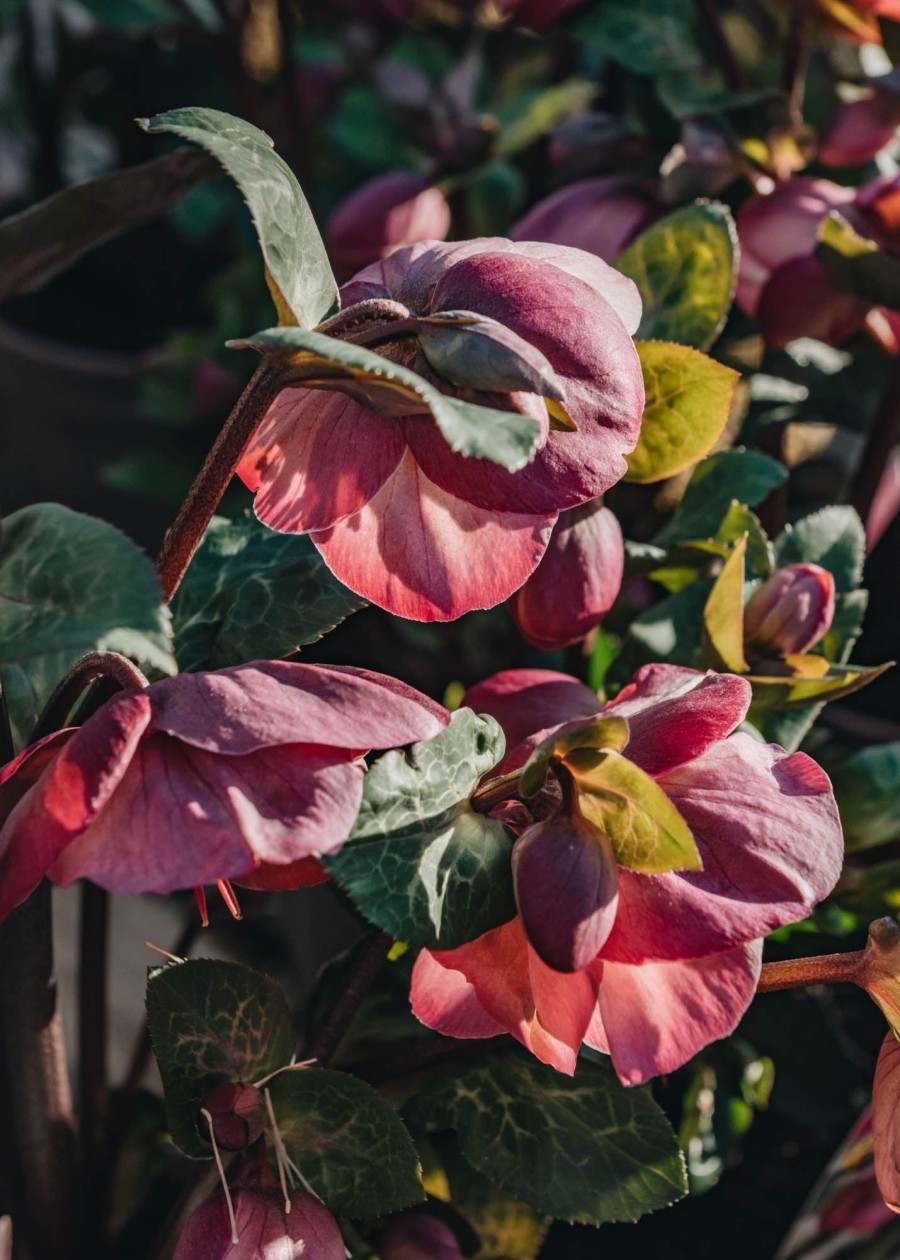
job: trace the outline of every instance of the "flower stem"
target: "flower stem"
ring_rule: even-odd
[[[521,776],[521,769],[500,776],[485,783],[477,788],[471,797],[472,808],[481,813],[487,813],[498,804],[506,800],[519,798],[519,780]]]
[[[279,368],[264,361],[257,369],[221,430],[164,540],[156,562],[164,600],[168,604],[176,592],[209,522],[217,508],[246,446],[282,386],[284,378]]]
[[[79,1076],[80,1151],[83,1185],[84,1234],[82,1243],[96,1260],[107,1254],[106,1234],[108,1173],[107,1160],[109,1098],[107,1080],[108,1009],[107,1005],[109,893],[86,879],[81,886],[80,917],[80,964],[78,984],[79,1016]]]
[[[316,1060],[319,1065],[326,1066],[334,1055],[386,960],[394,940],[387,932],[379,931],[368,940],[361,948],[353,971],[345,983],[341,995],[316,1032],[304,1056]]]
[[[729,87],[740,92],[749,86],[744,70],[732,48],[716,7],[716,0],[695,0],[695,7],[709,34],[714,45]]]
[[[802,114],[808,53],[808,43],[807,39],[809,10],[809,0],[793,0],[793,5],[786,45],[783,78],[784,87],[788,97],[789,107],[792,119],[797,122],[802,121]]]
[[[900,438],[900,358],[896,358],[886,386],[868,434],[862,456],[850,486],[848,501],[858,512],[864,523],[868,516],[889,455]]]
[[[45,880],[26,902],[13,911],[0,927],[0,1026],[4,1040],[9,1081],[14,1143],[21,1169],[22,1201],[16,1216],[16,1228],[34,1256],[71,1260],[78,1240],[75,1187],[75,1123],[54,971],[50,884]]]
[[[865,953],[861,950],[827,955],[821,955],[767,963],[763,964],[757,987],[757,993],[764,993],[826,983],[852,983],[856,981]]]
[[[31,742],[35,742],[64,726],[78,699],[90,684],[101,678],[109,679],[121,689],[142,689],[148,685],[146,677],[128,658],[116,652],[99,651],[87,654],[79,660],[57,686],[47,702],[32,733]]]

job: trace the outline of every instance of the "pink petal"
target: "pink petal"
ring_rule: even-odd
[[[409,453],[386,485],[360,513],[328,530],[311,536],[332,572],[349,588],[389,612],[416,621],[452,620],[473,609],[492,607],[504,601],[532,572],[545,548],[556,515],[544,516],[494,512],[476,507],[444,492],[426,477]]]
[[[659,1074],[676,1070],[706,1045],[733,1032],[753,998],[761,966],[762,942],[753,942],[725,952],[690,961],[646,962],[639,966],[604,961],[600,985],[599,1006],[613,1062],[622,1084],[639,1085]]]
[[[400,462],[406,445],[397,420],[377,414],[340,393],[287,388],[281,392],[258,427],[236,470],[239,476],[256,495],[254,509],[261,522],[280,532],[299,533],[328,527],[360,510],[383,486]]]
[[[6,819],[28,790],[34,785],[62,747],[72,738],[77,728],[67,728],[54,732],[28,747],[0,769],[0,825]]]
[[[801,920],[832,890],[840,873],[843,853],[842,831],[829,779],[818,765],[803,753],[788,754],[775,745],[765,745],[741,733],[711,747],[695,760],[657,778],[691,829],[705,868],[701,872],[640,875],[621,868],[619,914],[601,957],[615,961],[638,963],[651,959],[685,959],[702,957],[766,935],[777,927]]]
[[[346,275],[395,250],[423,239],[442,238],[450,231],[451,211],[444,194],[421,176],[410,172],[393,171],[373,178],[357,188],[335,208],[328,223],[326,235],[329,254],[335,267]]]
[[[242,887],[263,891],[290,891],[305,887],[314,887],[329,881],[330,875],[320,860],[314,857],[307,857],[282,865],[263,862],[232,882]]]
[[[651,664],[638,670],[633,679],[603,711],[628,719],[630,733],[626,756],[650,774],[658,775],[699,756],[709,748],[730,735],[745,717],[752,697],[751,687],[746,680],[735,675],[701,672],[673,665]]]
[[[540,669],[518,669],[499,672],[469,689],[464,696],[463,704],[478,713],[485,713],[495,718],[505,731],[508,752],[514,750],[529,736],[572,720],[595,715],[601,707],[596,693],[575,678],[559,672]]]
[[[879,1188],[887,1206],[896,1212],[900,1210],[900,1043],[890,1030],[882,1043],[876,1067],[873,1089],[873,1109],[872,1113],[876,1176]]]
[[[241,756],[269,746],[303,743],[361,753],[369,749],[398,746],[437,735],[450,720],[446,709],[407,685],[385,675],[349,666],[311,665],[280,661],[260,661],[212,672],[184,674],[150,685],[153,710],[151,730],[163,731],[197,748],[230,756]]]
[[[546,967],[527,945],[518,919],[454,950],[435,952],[430,957],[453,978],[447,986],[432,970],[423,971],[418,985],[414,976],[413,1002],[416,1015],[438,1031],[445,1031],[444,1019],[452,1017],[460,998],[459,974],[474,988],[480,1007],[503,1029],[524,1044],[537,1058],[569,1074],[574,1072],[577,1054],[596,1005],[596,982],[590,970],[564,975]],[[421,993],[427,982],[429,997],[423,1002]]]
[[[150,719],[151,707],[147,691],[122,693],[111,700],[71,736],[31,790],[16,805],[0,830],[0,920],[32,892],[65,848],[100,814],[123,778]]]
[[[422,949],[412,971],[410,998],[413,1012],[422,1023],[444,1035],[461,1039],[485,1039],[502,1034],[505,1030],[481,1005],[474,987],[462,972],[446,965],[427,949]]]
[[[545,964],[558,972],[571,973],[585,968],[596,958],[611,931],[617,911],[617,866],[607,837],[586,824],[576,825],[561,816],[526,828],[513,848],[512,866],[518,910],[527,941]]]
[[[303,745],[266,750],[241,757],[222,758],[156,734],[142,741],[123,779],[97,819],[63,851],[49,873],[63,887],[82,877],[110,890],[129,894],[164,893],[245,875],[255,861],[286,863],[340,848],[355,820],[361,797],[363,769],[359,763],[311,758]]]
[[[871,305],[840,289],[816,257],[810,256],[792,260],[775,270],[762,292],[757,312],[760,327],[769,347],[780,348],[797,337],[813,337],[829,344],[839,344],[852,334],[862,328]]]
[[[552,242],[586,251],[611,264],[631,240],[659,217],[659,207],[646,185],[629,176],[608,175],[578,180],[552,193],[539,202],[510,229],[512,240]],[[637,323],[628,330],[636,331]]]

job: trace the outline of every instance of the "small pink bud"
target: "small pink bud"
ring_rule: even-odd
[[[805,652],[819,641],[830,627],[835,612],[835,586],[832,574],[816,564],[792,564],[776,572],[752,595],[744,611],[744,627],[746,639],[758,650],[784,656]]]
[[[612,263],[624,247],[659,216],[661,211],[649,185],[626,176],[613,175],[576,181],[541,200],[509,230],[512,240],[548,242],[582,249]]]
[[[328,224],[326,236],[330,256],[337,273],[346,278],[365,266],[389,255],[399,248],[427,240],[443,240],[449,231],[451,218],[450,208],[443,193],[421,176],[407,172],[392,172],[372,179],[355,190],[335,210]]]
[[[508,600],[508,608],[521,633],[532,645],[549,650],[578,642],[599,625],[619,594],[624,566],[624,545],[620,526],[612,512],[596,501],[561,513],[541,563],[525,584]]]
[[[266,1119],[266,1108],[262,1094],[254,1085],[240,1083],[224,1083],[211,1091],[204,1099],[202,1111],[208,1112],[211,1119],[201,1113],[199,1124],[201,1134],[209,1140],[211,1126],[218,1147],[232,1151],[243,1150],[257,1140],[263,1132]]]
[[[463,1254],[451,1229],[442,1221],[424,1212],[413,1212],[399,1217],[388,1224],[381,1237],[379,1252],[381,1260],[463,1260]]]

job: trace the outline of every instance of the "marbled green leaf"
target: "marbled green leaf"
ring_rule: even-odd
[[[631,1220],[681,1199],[686,1191],[683,1161],[671,1126],[646,1089],[624,1088],[610,1067],[581,1061],[573,1078],[525,1056],[511,1053],[439,1078],[408,1105],[406,1113],[414,1131],[456,1130],[465,1159],[497,1185],[549,1216],[592,1224]]]
[[[725,323],[734,295],[738,254],[737,233],[730,211],[722,203],[701,201],[676,210],[642,233],[620,254],[614,265],[636,283],[643,301],[643,312],[637,335],[641,339],[675,341],[704,351],[715,341]]]
[[[276,1121],[289,1155],[315,1191],[333,1213],[350,1217],[381,1216],[421,1202],[425,1198],[416,1150],[402,1121],[381,1095],[360,1080],[341,1072],[313,1068],[279,1075],[268,1085]]]
[[[833,573],[837,592],[844,593],[854,591],[861,581],[865,551],[865,530],[856,509],[846,505],[832,505],[813,513],[786,527],[775,542],[775,560],[778,568],[797,562],[818,564]]]
[[[265,264],[267,280],[281,323],[293,323],[312,328],[339,307],[338,290],[318,228],[300,186],[287,164],[276,154],[269,136],[248,122],[218,110],[190,106],[166,112],[139,122],[150,133],[170,133],[200,146],[213,156],[236,182],[250,210]]]
[[[787,469],[779,462],[759,452],[737,448],[708,456],[695,468],[681,501],[672,516],[652,541],[659,546],[666,547],[683,539],[708,538],[714,534],[733,501],[737,500],[749,507],[754,507],[787,479]]]
[[[40,504],[26,507],[4,519],[0,531],[0,676],[11,707],[11,720],[16,743],[23,746],[44,703],[67,670],[84,654],[96,650],[115,650],[131,658],[147,670],[174,674],[170,622],[153,566],[136,545],[111,525],[57,504]]]
[[[858,750],[832,772],[831,777],[840,812],[847,848],[853,850],[875,847],[895,839],[900,833],[900,743],[894,742]]]
[[[192,1158],[212,1158],[211,1145],[199,1135],[196,1120],[205,1095],[215,1086],[224,1082],[253,1083],[293,1061],[295,1038],[290,1013],[281,987],[267,977],[243,964],[198,958],[151,970],[147,987],[147,1013],[152,1042],[163,1083],[170,1131],[174,1142]]]
[[[275,533],[249,515],[234,521],[214,516],[172,604],[176,652],[182,670],[216,669],[262,658],[280,658],[320,638],[353,612],[365,606],[365,601],[348,590],[334,577],[307,536]]]
[[[362,807],[352,834],[340,853],[325,859],[329,871],[367,918],[405,943],[450,948],[472,939],[515,916],[515,905],[510,872],[511,837],[502,824],[473,809],[469,798],[482,777],[503,759],[505,743],[502,731],[494,719],[463,708],[453,714],[449,725],[437,738],[383,755],[365,775]]]

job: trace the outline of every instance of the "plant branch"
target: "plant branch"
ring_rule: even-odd
[[[744,71],[734,51],[723,27],[716,6],[716,0],[695,0],[695,7],[714,45],[729,87],[737,91],[746,90],[749,85]]]
[[[103,677],[109,679],[123,689],[144,689],[148,684],[146,677],[128,658],[116,652],[93,652],[82,657],[55,688],[43,710],[32,733],[32,743],[60,729],[66,722],[77,701],[88,685]]]
[[[394,940],[388,933],[379,931],[362,946],[353,972],[346,982],[340,997],[315,1033],[304,1055],[327,1067],[386,960]]]
[[[107,1010],[109,893],[86,879],[81,888],[79,999],[79,1084],[80,1148],[84,1194],[84,1245],[90,1246],[92,1256],[98,1260],[106,1251],[105,1223],[107,1216],[107,1176],[108,1104],[107,1069],[108,1009]]]
[[[802,121],[802,113],[808,52],[808,28],[809,6],[808,0],[794,0],[785,50],[785,59],[783,77],[783,85],[787,95],[791,117],[796,121]]]
[[[156,563],[165,603],[171,601],[234,473],[243,452],[270,405],[281,389],[284,377],[278,368],[264,361],[257,369],[221,430],[165,538]]]
[[[521,775],[521,768],[508,774],[500,776],[480,785],[471,796],[471,802],[472,808],[481,813],[487,813],[498,804],[506,800],[518,799],[520,795],[518,786]]]
[[[807,957],[763,964],[756,992],[765,993],[824,983],[852,983],[857,980],[865,953],[861,950],[842,953]]]
[[[885,390],[868,433],[863,453],[850,487],[847,501],[857,510],[864,523],[868,516],[889,455],[900,438],[900,357],[894,361]]]

